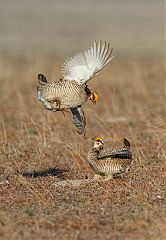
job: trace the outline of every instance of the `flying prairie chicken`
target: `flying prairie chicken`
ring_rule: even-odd
[[[84,104],[87,100],[91,100],[94,104],[98,100],[98,96],[96,92],[92,92],[87,85],[87,82],[99,73],[99,72],[105,65],[109,63],[112,58],[112,53],[113,49],[110,48],[110,44],[105,42],[104,43],[98,42],[94,42],[92,46],[85,50],[81,52],[77,53],[65,61],[61,68],[63,78],[56,82],[49,83],[46,78],[43,74],[38,74],[38,78],[37,95],[38,99],[42,102],[46,109],[53,111],[63,111],[67,109],[70,109],[73,115],[73,119],[75,124],[78,129],[80,134],[84,133],[86,122],[84,114],[81,105]]]
[[[124,144],[123,148],[119,149],[104,148],[104,143],[102,139],[100,138],[95,138],[94,141],[94,145],[90,150],[88,153],[88,162],[91,167],[95,172],[95,178],[98,179],[102,178],[103,175],[105,180],[109,180],[113,178],[114,175],[120,175],[128,171],[129,169],[131,164],[132,158],[132,154],[130,150],[130,144],[128,140],[124,138]]]

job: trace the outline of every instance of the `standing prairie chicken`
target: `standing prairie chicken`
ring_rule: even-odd
[[[103,45],[100,40],[98,43],[94,42],[94,44],[89,48],[81,52],[77,53],[65,61],[61,68],[62,73],[64,78],[56,82],[48,83],[46,77],[42,74],[38,74],[38,80],[37,95],[38,99],[42,102],[46,109],[53,111],[63,111],[67,109],[70,109],[73,115],[73,119],[76,126],[79,130],[80,134],[84,133],[86,122],[84,114],[81,105],[85,103],[87,100],[91,100],[94,104],[98,99],[97,93],[93,92],[88,88],[87,83],[88,81],[98,74],[101,69],[112,59],[112,53],[113,49],[111,48],[109,43],[104,42]]]
[[[126,172],[130,167],[132,159],[132,154],[130,150],[130,144],[128,140],[124,138],[124,144],[123,148],[119,149],[104,148],[104,143],[102,139],[100,138],[95,138],[94,141],[94,145],[92,149],[88,152],[88,162],[91,167],[95,172],[96,173],[95,178],[99,178],[103,176],[106,176],[105,180],[107,180],[112,179],[114,175],[120,175]]]

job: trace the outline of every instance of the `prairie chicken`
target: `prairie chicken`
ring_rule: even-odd
[[[105,180],[107,180],[112,179],[114,175],[120,175],[128,171],[129,169],[131,164],[132,158],[132,154],[130,150],[130,144],[128,140],[124,138],[124,144],[123,148],[119,149],[112,149],[108,147],[104,149],[104,143],[102,139],[101,138],[97,138],[95,139],[94,140],[94,144],[93,148],[89,151],[88,156],[88,162],[91,167],[95,172],[96,173],[95,178],[101,178],[102,176],[106,176]]]
[[[104,42],[103,45],[100,40],[97,44],[95,41],[91,47],[81,52],[77,53],[65,61],[61,68],[61,71],[64,78],[56,82],[48,83],[46,77],[42,74],[38,74],[38,78],[37,95],[38,99],[42,102],[46,109],[53,111],[65,111],[66,109],[70,109],[73,115],[73,119],[75,124],[78,129],[80,134],[84,133],[85,128],[86,124],[84,113],[81,106],[83,104],[88,100],[91,100],[94,104],[98,100],[98,96],[96,92],[92,92],[87,85],[87,82],[99,73],[99,72],[112,58],[112,53],[113,49],[111,48],[109,43]]]

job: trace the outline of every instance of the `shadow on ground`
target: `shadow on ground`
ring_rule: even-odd
[[[49,168],[49,169],[30,172],[24,172],[23,171],[22,176],[30,178],[44,177],[51,176],[55,176],[61,179],[62,180],[66,179],[65,178],[65,177],[64,173],[68,172],[68,170],[56,168]]]

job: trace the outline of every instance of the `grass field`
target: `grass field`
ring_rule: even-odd
[[[87,131],[86,138],[77,134],[69,113],[65,117],[60,113],[51,113],[45,110],[36,97],[36,77],[38,73],[43,73],[51,80],[57,80],[60,76],[59,69],[63,61],[52,56],[36,56],[30,55],[26,57],[4,57],[0,59],[0,110],[1,114],[0,119],[0,196],[1,200],[0,209],[0,239],[26,240],[33,239],[109,239],[113,240],[136,239],[153,239],[157,240],[166,239],[166,148],[166,110],[165,103],[166,97],[164,75],[164,61],[160,59],[144,59],[128,61],[120,60],[113,60],[111,64],[88,85],[99,93],[100,100],[95,107],[89,101],[83,106],[87,117]],[[123,136],[130,140],[134,157],[132,171],[122,179],[114,179],[108,182],[87,182],[83,180],[92,177],[93,173],[86,162],[87,152],[92,145],[91,137],[101,137],[114,147],[122,146]]]

